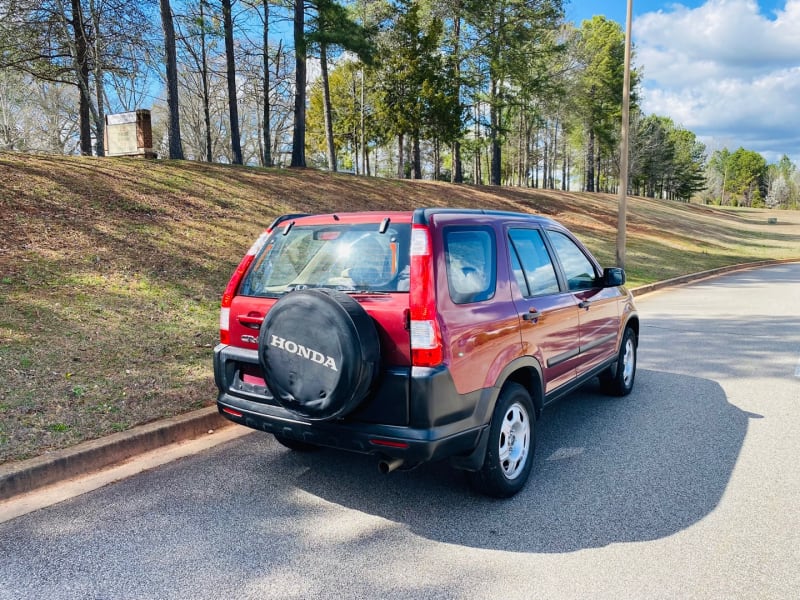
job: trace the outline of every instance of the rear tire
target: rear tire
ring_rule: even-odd
[[[600,378],[601,387],[606,394],[617,396],[626,396],[632,391],[635,379],[637,360],[637,350],[636,335],[632,328],[628,327],[624,332],[616,363],[601,373]]]
[[[467,473],[472,486],[482,494],[500,498],[508,498],[519,492],[527,481],[532,467],[535,442],[535,415],[530,395],[525,387],[517,383],[509,383],[502,390],[497,401],[488,433],[489,437],[483,465],[478,471]]]

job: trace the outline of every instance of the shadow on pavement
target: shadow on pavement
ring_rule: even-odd
[[[414,471],[380,476],[374,459],[330,451],[290,457],[307,467],[295,482],[301,489],[337,504],[397,522],[428,539],[465,546],[523,552],[568,552],[620,542],[637,542],[669,536],[696,523],[713,510],[725,490],[742,445],[750,416],[729,403],[721,387],[713,381],[662,372],[640,370],[634,394],[624,399],[608,398],[589,385],[545,412],[538,425],[535,464],[528,486],[516,497],[503,501],[480,497],[470,490],[462,473],[450,469],[446,463],[426,465]]]
[[[421,466],[418,470],[380,475],[375,458],[330,450],[304,454],[284,450],[269,435],[254,433],[201,454],[181,460],[0,525],[0,578],[4,583],[0,598],[276,598],[475,597],[473,591],[504,575],[467,549],[484,549],[523,553],[560,553],[669,536],[694,524],[714,510],[727,486],[752,416],[729,404],[721,387],[711,380],[641,369],[634,393],[623,399],[611,399],[589,385],[546,411],[539,425],[534,471],[528,486],[518,496],[502,502],[472,493],[463,476],[444,463]]]

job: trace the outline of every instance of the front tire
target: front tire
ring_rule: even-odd
[[[479,471],[467,473],[471,484],[479,492],[493,497],[506,498],[513,496],[521,490],[527,481],[532,467],[535,442],[535,416],[530,395],[526,388],[516,382],[505,385],[498,398],[488,433],[489,437],[484,462]]]
[[[601,385],[605,393],[616,396],[626,396],[632,391],[635,378],[637,362],[637,350],[636,335],[631,327],[625,329],[616,363],[600,374]]]

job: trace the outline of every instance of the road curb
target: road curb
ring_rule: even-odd
[[[0,500],[4,500],[57,482],[96,471],[122,462],[134,456],[171,444],[196,438],[210,432],[233,424],[220,416],[216,405],[174,417],[132,428],[127,431],[82,443],[74,447],[52,452],[32,459],[0,465]]]
[[[661,290],[662,289],[699,281],[721,275],[734,272],[744,271],[756,268],[786,264],[796,263],[800,262],[796,257],[792,259],[766,260],[756,262],[725,266],[702,272],[682,276],[633,288],[630,292],[636,297]]]
[[[80,444],[74,447],[52,452],[28,460],[0,465],[0,500],[5,500],[63,480],[93,472],[122,462],[134,456],[171,444],[196,438],[206,434],[210,431],[234,425],[219,415],[216,405],[174,417],[136,427],[130,430]],[[768,266],[800,262],[796,259],[785,259],[733,265],[679,277],[634,288],[631,292],[636,296],[733,272]]]

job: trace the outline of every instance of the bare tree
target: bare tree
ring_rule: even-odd
[[[270,82],[269,59],[269,0],[263,0],[262,4],[263,8],[263,111],[262,120],[263,142],[262,162],[263,166],[270,167],[273,165],[271,146],[270,114]]]
[[[177,21],[179,32],[178,37],[182,43],[182,48],[185,52],[194,69],[199,74],[199,93],[202,103],[203,121],[201,126],[204,136],[204,151],[197,156],[203,156],[208,163],[213,161],[210,101],[209,42],[209,26],[206,13],[207,7],[207,0],[199,0],[197,7],[197,13],[190,12],[182,18],[188,25],[188,31],[180,31],[181,19]],[[188,92],[192,94],[198,93],[196,87],[191,87]],[[196,43],[199,38],[199,53]]]
[[[174,25],[172,12],[169,0],[159,0],[165,47],[165,59],[167,86],[167,101],[169,116],[168,136],[169,140],[169,159],[184,159],[182,146],[180,124],[178,88],[177,57]]]
[[[291,167],[306,167],[305,152],[305,123],[306,101],[306,64],[305,13],[304,0],[294,0],[293,23],[293,30],[295,49],[295,87],[294,118]]]
[[[232,10],[232,0],[222,0],[223,23],[226,53],[226,64],[230,125],[231,146],[234,164],[243,164],[239,125],[238,104],[236,86],[236,75],[234,49]]]

